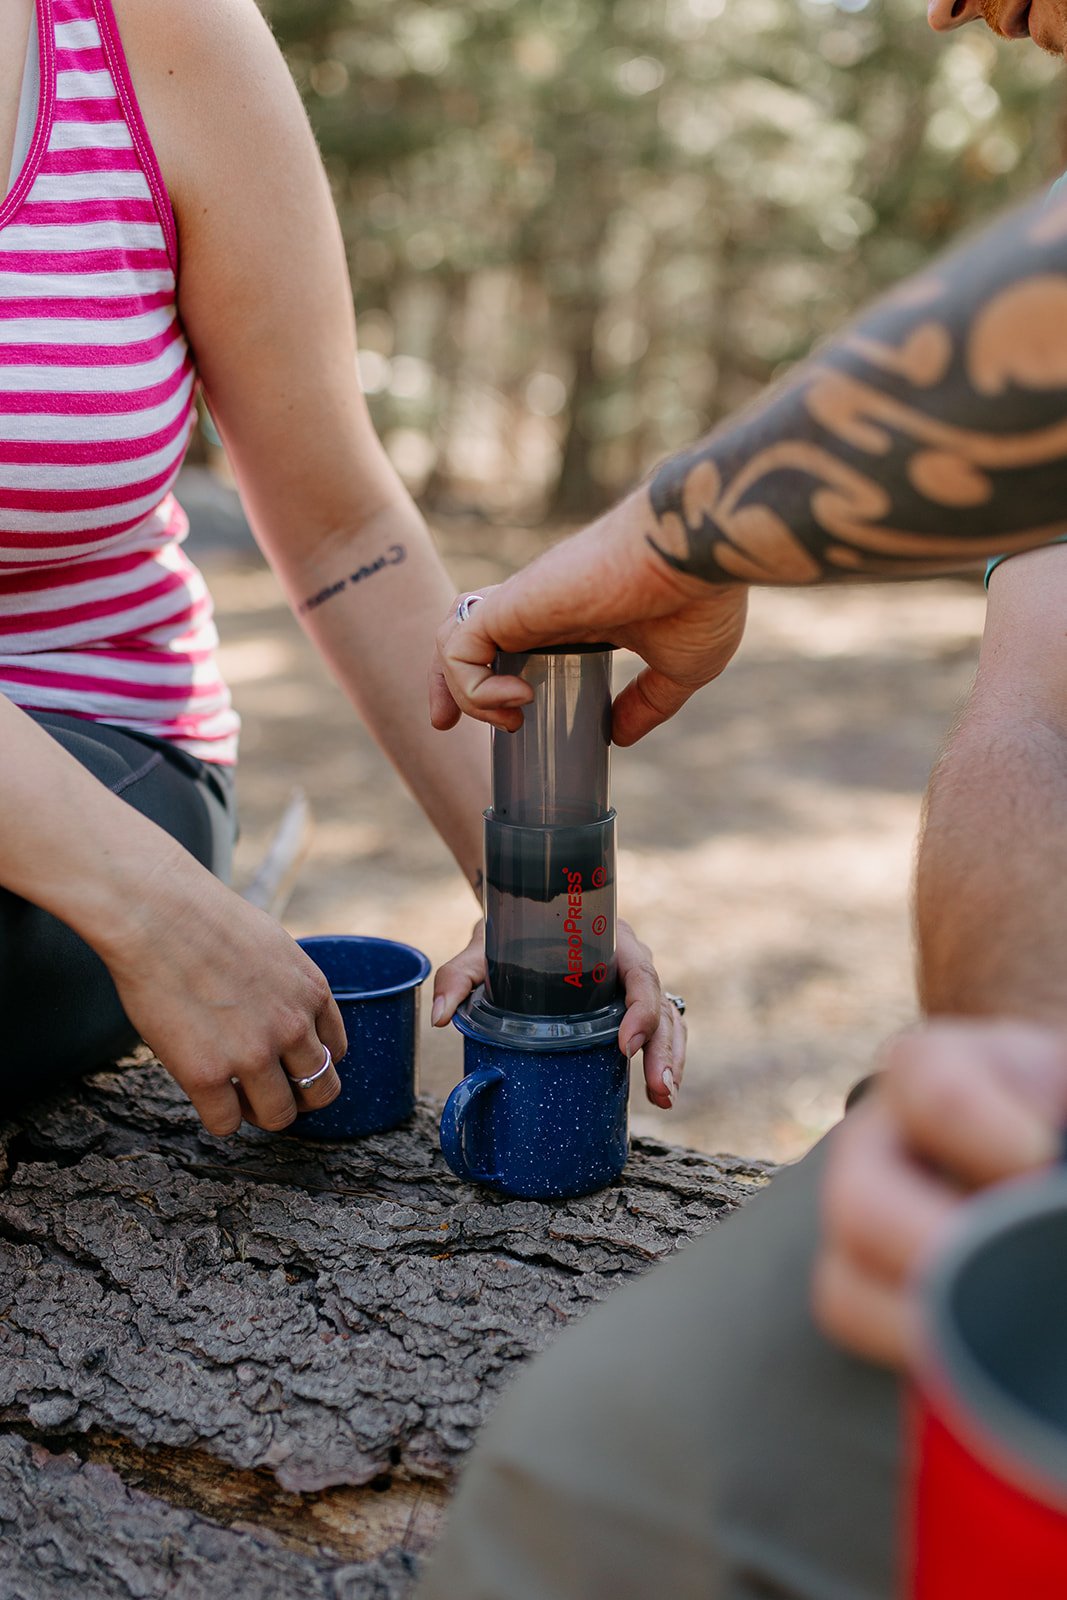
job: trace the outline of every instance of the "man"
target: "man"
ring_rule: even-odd
[[[935,1021],[893,1043],[876,1086],[822,1145],[722,1227],[611,1299],[563,1337],[507,1394],[476,1451],[421,1600],[771,1600],[888,1600],[896,1592],[901,1432],[897,1378],[915,1339],[914,1274],[975,1188],[1053,1161],[1067,1117],[1067,906],[1061,870],[1067,859],[1067,548],[1053,545],[1000,564],[991,579],[988,624],[975,691],[931,785],[918,878],[921,987],[927,1012],[1027,1021]],[[615,739],[632,744],[725,667],[742,635],[746,586],[909,575],[1057,538],[1067,497],[1067,203],[1039,203],[889,297],[754,409],[660,470],[645,489],[443,626],[430,700],[439,727],[466,712],[504,728],[516,725],[525,690],[489,670],[495,649],[607,637],[637,650],[647,666],[614,706]],[[930,23],[941,30],[982,17],[995,32],[1067,52],[1066,0],[931,0]]]

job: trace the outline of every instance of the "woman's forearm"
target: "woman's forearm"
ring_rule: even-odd
[[[426,708],[427,678],[435,631],[455,592],[419,512],[400,493],[351,534],[325,540],[312,551],[296,555],[283,548],[271,552],[273,564],[304,627],[380,745],[451,850],[471,884],[479,884],[482,858],[482,813],[489,800],[488,737],[486,728],[466,721],[444,737],[432,729]]]
[[[0,747],[4,753],[0,803],[0,885],[62,919],[105,959],[134,942],[149,888],[158,875],[172,873],[179,863],[197,876],[204,871],[167,833],[115,796],[10,701],[0,695]]]

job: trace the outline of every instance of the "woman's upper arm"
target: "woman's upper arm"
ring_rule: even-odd
[[[323,167],[295,85],[254,0],[120,0],[117,9],[136,87],[176,214],[180,249],[179,308],[216,422],[222,432],[256,530],[269,546],[298,552],[368,517],[395,493],[395,480],[370,422],[357,378],[351,293],[341,236]]]

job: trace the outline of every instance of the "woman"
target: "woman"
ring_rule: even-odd
[[[328,188],[296,89],[252,0],[0,0],[0,172],[12,174],[0,210],[0,737],[5,759],[0,805],[0,1064],[7,1103],[110,1060],[142,1036],[188,1094],[210,1132],[229,1135],[244,1118],[271,1130],[334,1098],[344,1029],[321,974],[280,927],[224,887],[232,840],[237,721],[215,666],[210,596],[180,547],[186,523],[170,492],[194,419],[194,388],[202,380],[257,536],[313,641],[473,882],[478,874],[486,760],[480,730],[468,725],[442,742],[424,717],[425,671],[434,625],[452,591],[427,533],[373,432],[357,382],[350,288]],[[628,1055],[644,1042],[649,1096],[668,1106],[680,1074],[683,1035],[642,948],[625,932],[620,956],[630,1005],[619,1036]],[[434,1019],[442,1027],[481,971],[476,942],[438,975]]]

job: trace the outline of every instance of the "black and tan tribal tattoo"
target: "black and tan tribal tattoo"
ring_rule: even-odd
[[[853,577],[899,577],[961,567],[986,556],[1048,541],[1067,530],[1067,200],[1031,206],[905,285],[809,360],[765,400],[656,472],[649,487],[655,524],[649,541],[673,567],[712,582],[801,584]]]

